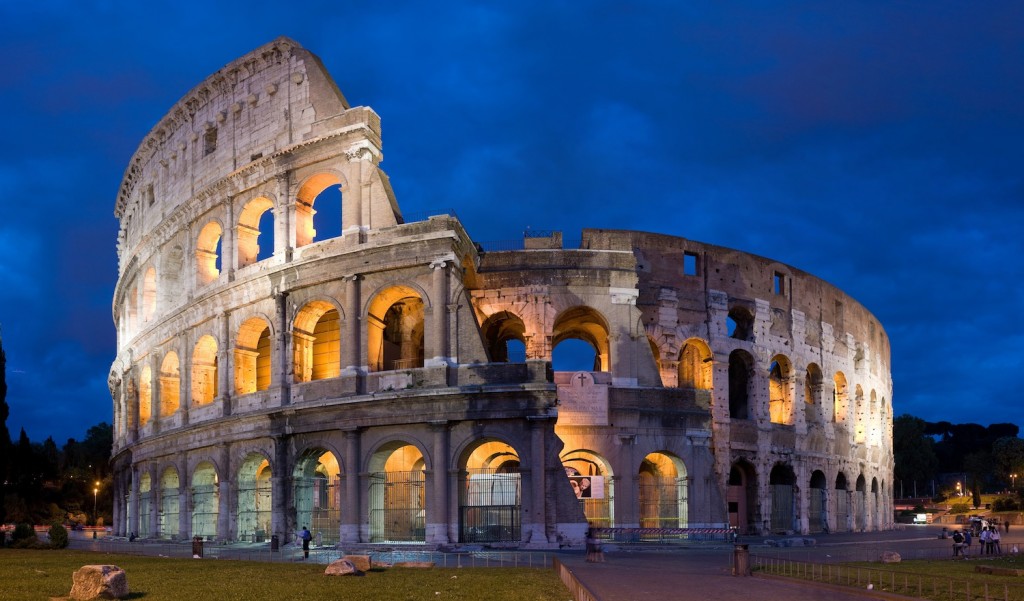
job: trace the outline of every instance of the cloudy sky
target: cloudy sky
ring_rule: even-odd
[[[370,105],[383,117],[385,167],[405,214],[452,207],[478,241],[518,239],[525,228],[563,230],[567,239],[578,238],[581,227],[637,229],[672,234],[771,257],[817,275],[851,294],[878,317],[892,340],[895,413],[960,422],[1024,422],[1024,400],[1019,382],[1024,362],[1024,160],[1024,4],[1016,0],[979,2],[633,2],[575,1],[459,2],[247,2],[39,0],[0,3],[0,320],[7,355],[11,435],[24,426],[32,440],[82,438],[88,426],[113,419],[106,378],[116,350],[110,303],[116,279],[114,199],[127,162],[144,135],[180,97],[224,64],[283,34],[319,55],[352,105]]]

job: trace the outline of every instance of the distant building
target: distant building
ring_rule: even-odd
[[[350,107],[315,55],[283,37],[225,66],[183,97],[149,133],[131,159],[117,198],[119,278],[113,303],[119,350],[109,377],[115,412],[115,533],[167,538],[202,536],[224,540],[289,540],[306,524],[326,543],[490,543],[533,548],[582,543],[586,527],[736,527],[745,532],[806,532],[885,529],[892,524],[892,419],[888,340],[879,322],[857,302],[822,280],[772,260],[683,238],[630,231],[585,230],[580,243],[564,244],[559,233],[532,233],[516,250],[490,249],[471,238],[455,215],[442,213],[416,220],[404,218],[383,170],[380,118],[369,107]],[[570,339],[584,342],[593,359],[578,371],[552,372],[552,351]],[[326,207],[340,212],[340,224],[321,223]],[[324,239],[332,225],[341,235]]]

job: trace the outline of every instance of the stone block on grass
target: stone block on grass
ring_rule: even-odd
[[[73,573],[73,584],[69,597],[76,601],[89,601],[97,599],[123,599],[128,597],[129,591],[126,574],[124,570],[114,565],[86,565]]]

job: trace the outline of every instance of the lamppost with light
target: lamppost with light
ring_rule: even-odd
[[[1015,489],[1015,479],[1017,476],[1016,472],[1011,474],[1012,484],[1012,488]]]
[[[100,483],[99,481],[96,481],[94,487],[94,526],[98,525],[97,506],[97,500],[98,490]]]

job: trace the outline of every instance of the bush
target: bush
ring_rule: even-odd
[[[952,504],[949,513],[954,514],[964,514],[970,512],[970,505],[965,502],[961,502]]]
[[[68,532],[64,526],[58,523],[54,523],[49,529],[48,534],[51,548],[58,549],[63,549],[67,547],[69,543],[69,536]]]
[[[30,549],[39,547],[39,542],[34,529],[31,524],[20,523],[16,525],[12,535],[12,542],[11,547],[19,549]]]
[[[993,511],[1017,511],[1019,508],[1018,504],[1014,498],[1010,497],[1001,497],[994,500],[992,504]]]

